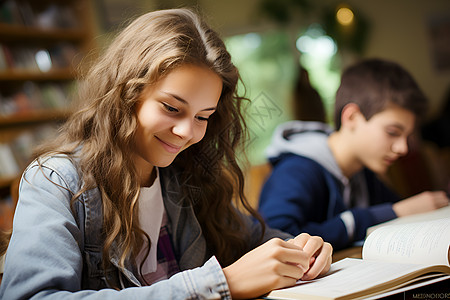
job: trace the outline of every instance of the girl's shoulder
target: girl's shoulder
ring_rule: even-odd
[[[38,157],[27,167],[27,170],[34,167],[49,168],[54,170],[63,171],[63,170],[70,171],[76,171],[77,162],[75,157],[60,153],[56,154],[50,154]]]
[[[34,173],[39,171],[49,177],[51,173],[56,174],[68,184],[73,183],[78,187],[79,174],[77,166],[78,164],[76,157],[65,154],[59,153],[54,153],[52,154],[45,155],[37,158],[25,169],[24,174]]]

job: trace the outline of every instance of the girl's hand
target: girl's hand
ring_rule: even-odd
[[[298,246],[310,256],[310,262],[309,269],[303,274],[302,280],[310,280],[315,278],[320,275],[325,274],[330,268],[332,260],[332,247],[330,243],[324,242],[322,238],[317,236],[311,236],[306,233],[302,233],[293,239],[288,241]]]
[[[311,277],[327,271],[331,262],[331,247],[328,243],[324,243],[320,238],[303,235],[287,242],[277,238],[272,239],[260,246],[249,252],[231,265],[223,269],[225,275],[227,280],[231,295],[235,299],[254,298],[262,295],[274,289],[286,287],[294,285],[297,280],[306,276]],[[304,246],[305,250],[301,247]]]

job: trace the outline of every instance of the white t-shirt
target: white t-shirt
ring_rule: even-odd
[[[164,212],[164,207],[160,182],[159,172],[156,167],[156,178],[151,187],[142,187],[140,190],[140,195],[138,200],[139,210],[139,220],[141,228],[149,235],[151,243],[150,252],[143,266],[142,273],[145,274],[155,272],[157,268],[157,250],[158,240]],[[142,251],[138,257],[138,267],[145,253]]]

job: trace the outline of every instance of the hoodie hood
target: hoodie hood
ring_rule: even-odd
[[[280,125],[275,130],[270,144],[266,150],[266,156],[272,164],[276,164],[280,156],[284,154],[291,153],[312,159],[321,165],[337,178],[345,185],[348,184],[348,179],[342,173],[328,145],[328,137],[333,131],[332,127],[325,123],[312,121],[291,121]]]
[[[292,121],[279,125],[275,130],[271,143],[266,150],[266,154],[272,165],[275,165],[283,154],[294,154],[308,158],[317,162],[341,182],[343,189],[343,199],[345,204],[364,207],[368,205],[369,201],[369,196],[366,182],[364,172],[358,172],[349,179],[344,176],[335,159],[328,144],[328,137],[334,130],[326,123],[310,121]]]

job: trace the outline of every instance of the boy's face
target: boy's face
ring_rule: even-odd
[[[384,110],[374,115],[367,121],[361,113],[356,119],[353,133],[355,143],[354,148],[356,159],[364,166],[377,173],[385,173],[390,165],[392,165],[398,158],[407,154],[408,150],[407,140],[409,135],[413,132],[415,123],[415,115],[410,111],[395,105],[390,105]]]

